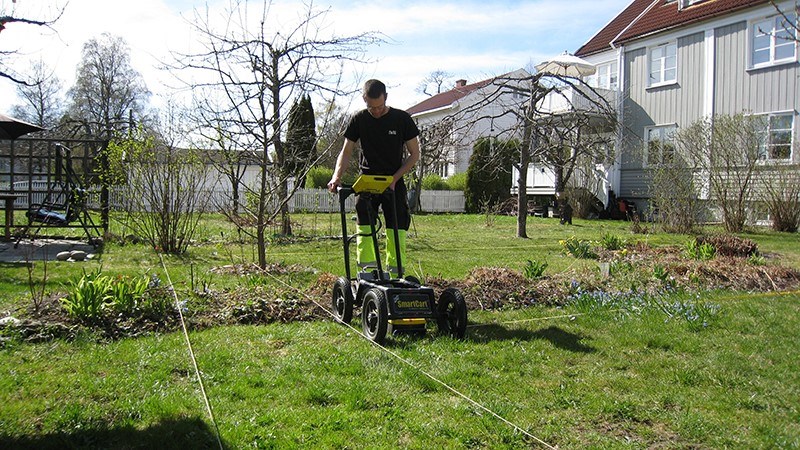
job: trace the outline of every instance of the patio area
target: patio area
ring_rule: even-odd
[[[64,252],[80,251],[86,253],[86,259],[93,258],[98,249],[84,241],[61,239],[40,238],[35,240],[23,239],[15,249],[13,240],[10,242],[0,241],[0,263],[23,263],[37,261],[57,261],[57,255]],[[73,259],[68,261],[77,261]]]

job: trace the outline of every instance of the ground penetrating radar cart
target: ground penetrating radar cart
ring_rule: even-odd
[[[427,320],[435,320],[440,333],[460,339],[465,336],[467,320],[467,306],[462,294],[455,288],[444,288],[437,302],[433,288],[424,286],[413,276],[404,276],[399,244],[397,223],[385,232],[395,232],[395,252],[397,256],[397,278],[392,278],[389,272],[382,270],[378,241],[378,234],[381,228],[380,217],[371,217],[374,212],[370,212],[370,233],[361,238],[371,237],[376,257],[375,268],[360,269],[355,278],[351,276],[350,255],[349,245],[357,238],[358,233],[348,235],[345,202],[350,195],[382,195],[387,189],[396,208],[397,201],[392,190],[388,190],[392,180],[392,176],[361,175],[352,186],[341,186],[338,190],[341,217],[345,272],[345,276],[337,279],[333,287],[332,298],[333,313],[337,321],[349,324],[352,320],[354,308],[361,308],[361,318],[363,333],[369,339],[377,343],[383,343],[387,334],[410,333],[421,335],[425,333]]]

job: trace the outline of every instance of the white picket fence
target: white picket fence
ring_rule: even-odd
[[[324,189],[298,189],[288,204],[291,212],[339,212],[339,205],[337,196]],[[421,211],[435,213],[463,213],[465,209],[465,200],[462,191],[430,191],[422,190],[420,198]],[[200,195],[207,196],[205,204],[209,205],[209,210],[218,210],[222,208],[229,208],[231,201],[231,195],[229,191],[216,189],[200,191]],[[48,183],[44,181],[32,181],[31,203],[42,203],[48,195]],[[110,193],[110,203],[111,209],[118,209],[122,204],[120,191],[112,189]],[[90,189],[89,204],[93,207],[99,207],[99,187]],[[17,199],[14,204],[15,209],[27,209],[29,205],[29,198],[25,196]],[[13,183],[15,192],[25,193],[30,189],[27,181]],[[349,197],[345,204],[347,211],[354,211],[354,197]],[[8,186],[0,186],[0,190],[8,190]]]
[[[333,194],[323,189],[299,189],[293,197],[290,203],[290,211],[295,212],[299,211],[316,212],[335,212],[339,210],[338,198]],[[422,190],[420,198],[421,210],[425,212],[438,213],[463,213],[465,209],[465,199],[462,191],[428,191]],[[354,209],[354,197],[347,198],[346,207],[349,211]]]

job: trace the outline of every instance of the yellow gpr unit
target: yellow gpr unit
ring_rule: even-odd
[[[353,185],[353,191],[356,193],[363,193],[382,194],[391,184],[393,180],[393,176],[375,175],[360,175]]]

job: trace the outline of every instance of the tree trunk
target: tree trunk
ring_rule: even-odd
[[[232,180],[232,209],[231,213],[233,217],[238,217],[239,210],[240,204],[239,200],[240,196],[239,191],[239,184],[236,180]]]
[[[517,210],[517,237],[522,238],[528,238],[526,229],[527,225],[527,174],[531,158],[531,149],[532,131],[533,125],[532,121],[526,119],[523,134],[523,139],[521,144],[517,185],[518,189]]]
[[[284,236],[288,236],[292,235],[291,222],[288,201],[289,196],[288,181],[286,177],[281,177],[283,178],[280,184],[279,193],[278,197],[281,202],[280,210],[281,222],[281,234]]]
[[[411,191],[412,195],[411,204],[409,205],[411,213],[416,213],[422,210],[420,202],[422,185],[422,179],[424,175],[424,170],[420,162],[417,169],[417,176]]]
[[[261,176],[258,203],[257,212],[256,236],[257,242],[258,265],[262,270],[267,268],[265,231],[266,225],[266,210],[267,188],[268,184],[267,177],[267,171],[268,155],[265,150],[262,159]]]
[[[528,238],[526,229],[527,223],[527,174],[529,161],[529,158],[526,151],[521,152],[519,175],[517,180],[518,192],[517,206],[518,210],[517,215],[517,237],[522,238]]]

